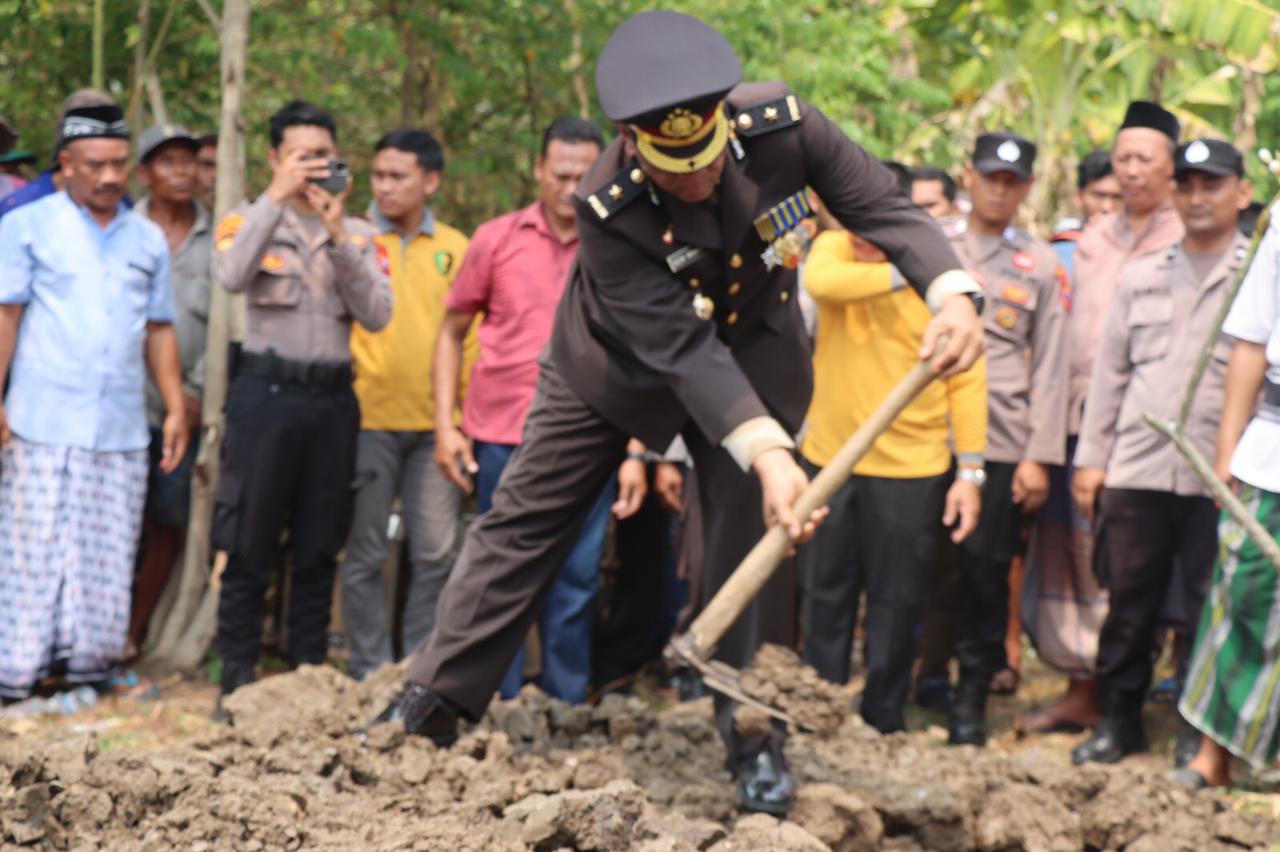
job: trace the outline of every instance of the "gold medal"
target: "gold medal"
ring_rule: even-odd
[[[700,319],[705,321],[709,320],[713,317],[715,306],[713,300],[700,293],[694,295],[692,302],[694,313]]]

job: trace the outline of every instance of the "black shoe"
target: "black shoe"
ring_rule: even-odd
[[[1072,751],[1072,764],[1097,763],[1114,764],[1127,755],[1147,751],[1148,745],[1141,717],[1144,693],[1123,694],[1111,691],[1103,687],[1101,696],[1103,717],[1089,738]]]
[[[977,675],[962,678],[956,689],[952,707],[948,741],[950,745],[967,745],[984,746],[986,742],[985,711],[989,685],[989,676]]]
[[[761,812],[777,816],[785,816],[794,806],[795,783],[780,748],[767,747],[754,754],[739,761],[735,772],[741,809],[752,812]]]
[[[370,727],[387,722],[403,720],[406,733],[425,737],[441,747],[448,747],[458,739],[457,727],[459,714],[445,699],[420,684],[408,682],[400,694],[370,723]]]
[[[1174,756],[1174,768],[1179,769],[1186,767],[1195,757],[1198,753],[1202,742],[1202,735],[1200,731],[1189,723],[1179,715],[1178,727],[1175,735]]]
[[[221,688],[213,716],[214,722],[222,722],[226,720],[226,715],[223,705],[224,699],[241,687],[256,681],[256,665],[251,663],[236,663],[224,661],[220,682]]]
[[[948,714],[952,711],[954,691],[949,679],[945,677],[929,677],[920,679],[917,683],[915,693],[915,702],[918,707],[940,713]]]
[[[1148,744],[1144,732],[1140,724],[1136,726],[1123,720],[1104,718],[1087,740],[1072,751],[1072,761],[1074,765],[1092,763],[1112,764],[1131,754],[1148,751]]]

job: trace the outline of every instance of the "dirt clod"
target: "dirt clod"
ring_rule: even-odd
[[[647,852],[726,852],[750,849],[918,850],[1231,849],[1264,848],[1280,837],[1280,822],[1238,809],[1232,800],[1211,792],[1190,793],[1159,778],[1113,767],[1079,769],[1025,755],[1009,757],[994,749],[948,749],[924,733],[881,737],[850,716],[847,700],[814,689],[792,656],[769,652],[766,669],[779,673],[778,701],[800,714],[794,696],[810,696],[809,722],[828,734],[795,734],[786,747],[798,784],[796,809],[785,819],[739,813],[708,699],[656,712],[636,698],[611,697],[594,707],[569,707],[528,689],[512,702],[495,703],[487,717],[444,751],[391,725],[364,728],[400,687],[404,671],[388,666],[361,684],[324,667],[306,668],[245,687],[226,702],[232,722],[172,746],[133,749],[87,734],[69,734],[50,746],[14,735],[0,740],[0,848],[16,845],[58,849],[245,850],[343,849],[408,850],[638,849]]]

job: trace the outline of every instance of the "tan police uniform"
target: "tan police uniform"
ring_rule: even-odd
[[[958,605],[955,648],[962,675],[983,681],[1007,666],[1004,642],[1008,615],[1008,573],[1019,544],[1021,510],[1012,500],[1012,483],[1017,464],[1025,460],[1051,465],[1064,462],[1067,435],[1066,324],[1071,295],[1058,256],[1047,243],[1011,225],[998,237],[980,237],[970,232],[964,219],[949,225],[950,241],[964,264],[984,288],[989,413],[986,475],[982,511],[977,529],[960,547],[961,596]]]
[[[352,479],[360,410],[352,388],[350,338],[353,321],[373,331],[385,326],[391,317],[392,297],[385,256],[380,256],[369,223],[346,216],[347,240],[335,246],[320,219],[277,204],[265,195],[227,215],[214,230],[214,281],[229,291],[247,294],[248,331],[228,396],[222,465],[215,498],[214,545],[229,554],[219,602],[218,648],[224,662],[224,691],[251,677],[259,652],[264,590],[277,563],[281,533],[287,521],[291,546],[287,657],[293,664],[322,662],[327,656],[327,628],[337,555],[345,540],[351,517]]]
[[[1151,681],[1153,636],[1171,583],[1177,582],[1183,628],[1194,631],[1216,554],[1218,512],[1206,487],[1175,446],[1143,422],[1143,413],[1175,422],[1202,345],[1214,327],[1223,298],[1246,256],[1248,240],[1240,235],[1202,280],[1181,243],[1133,260],[1124,267],[1099,342],[1074,461],[1076,468],[1105,468],[1106,476],[1099,517],[1099,549],[1110,592],[1110,608],[1099,640],[1098,677],[1103,688],[1122,693],[1141,693]],[[1193,401],[1185,429],[1194,446],[1206,459],[1213,459],[1223,403],[1231,339],[1220,335]]]

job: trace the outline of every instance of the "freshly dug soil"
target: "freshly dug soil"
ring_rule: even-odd
[[[1076,768],[974,748],[947,749],[923,734],[880,736],[820,696],[791,712],[815,712],[814,727],[830,733],[793,735],[787,750],[800,784],[797,806],[787,821],[739,813],[707,700],[656,713],[639,699],[610,696],[594,707],[562,705],[529,688],[516,701],[495,703],[486,719],[446,751],[404,734],[398,724],[380,726],[361,736],[360,729],[397,691],[404,672],[389,666],[361,684],[327,667],[310,667],[245,687],[227,701],[231,724],[178,746],[141,750],[102,748],[92,735],[68,735],[50,747],[16,735],[0,742],[0,848],[191,850],[237,849],[488,850],[801,850],[1222,850],[1263,849],[1280,839],[1280,823],[1237,811],[1224,795],[1190,792],[1122,768]],[[804,674],[790,673],[778,697],[783,704],[811,688]],[[839,726],[828,725],[835,712],[843,713]]]

